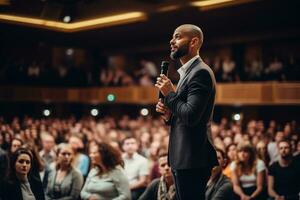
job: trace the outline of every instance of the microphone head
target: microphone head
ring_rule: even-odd
[[[162,61],[161,66],[161,74],[165,74],[166,75],[168,71],[169,62],[167,61]]]
[[[161,66],[161,67],[166,66],[170,65],[169,64],[169,62],[167,61],[162,61]]]

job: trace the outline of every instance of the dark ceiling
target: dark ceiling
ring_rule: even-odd
[[[200,11],[197,7],[186,6],[189,1],[147,0],[133,0],[129,1],[117,0],[74,0],[54,1],[46,0],[42,1],[24,0],[11,0],[11,6],[0,6],[0,13],[5,13],[29,16],[55,20],[61,20],[61,16],[68,10],[74,18],[73,21],[81,20],[109,14],[134,10],[138,10],[145,11],[149,16],[147,21],[92,30],[83,31],[72,33],[65,33],[9,24],[0,23],[0,42],[4,45],[29,45],[38,42],[49,43],[55,45],[61,45],[93,48],[97,48],[109,51],[117,51],[121,49],[125,51],[150,51],[154,49],[163,49],[168,48],[168,42],[174,29],[179,25],[185,23],[191,23],[199,25],[203,29],[205,36],[205,41],[213,45],[255,40],[274,39],[285,39],[300,36],[300,30],[299,1],[290,0],[280,1],[261,0],[249,3],[221,8],[205,11]],[[157,12],[156,10],[163,6],[172,4],[182,5],[180,9],[166,12]]]

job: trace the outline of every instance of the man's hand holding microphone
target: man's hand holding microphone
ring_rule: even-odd
[[[159,96],[159,100],[157,104],[156,105],[156,111],[162,114],[162,118],[166,121],[167,121],[170,119],[171,113],[170,109],[166,107],[163,103],[163,98],[171,92],[175,92],[175,88],[171,81],[167,76],[168,71],[168,67],[169,63],[165,61],[163,61],[161,67],[161,72],[160,76],[157,79],[157,81],[155,85],[159,90],[160,91]]]

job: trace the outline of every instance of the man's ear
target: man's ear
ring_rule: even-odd
[[[199,41],[200,43],[199,38],[195,37],[194,36],[191,40],[191,42],[190,42],[192,46],[199,45]]]

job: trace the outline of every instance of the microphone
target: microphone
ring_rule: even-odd
[[[164,75],[168,76],[168,72],[169,62],[167,61],[162,61],[161,66],[161,70],[160,74],[164,74]],[[160,91],[159,94],[159,98],[162,98],[163,100],[164,96]]]

